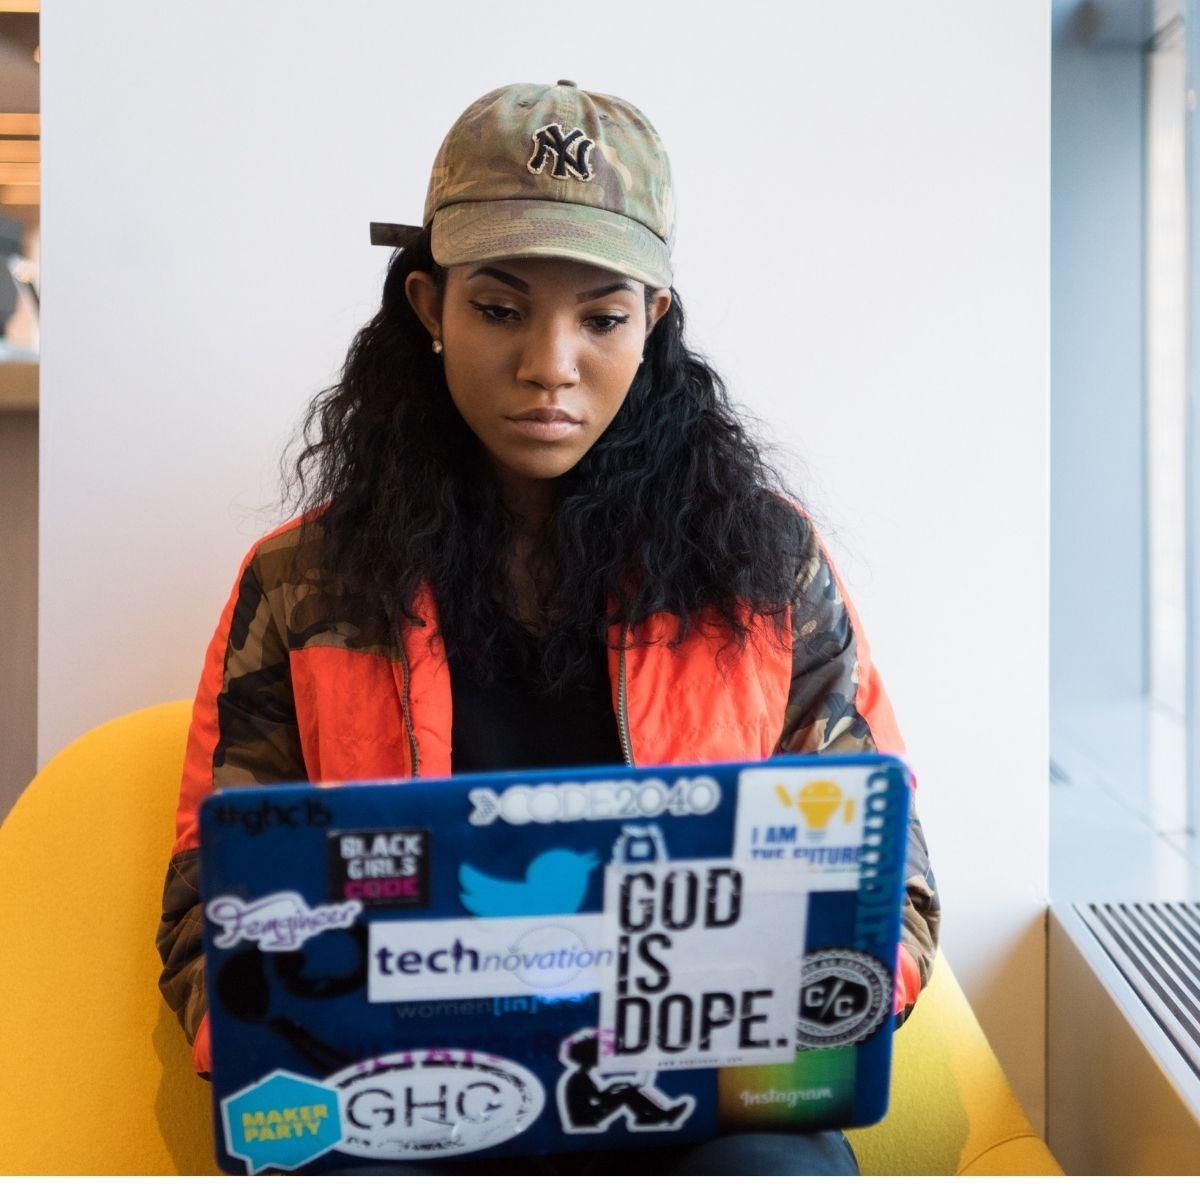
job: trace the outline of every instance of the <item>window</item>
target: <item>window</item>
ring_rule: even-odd
[[[1052,114],[1052,233],[1051,890],[1053,900],[1175,899],[1193,895],[1194,838],[1189,830],[1189,753],[1200,763],[1200,711],[1188,701],[1189,655],[1200,658],[1200,595],[1188,600],[1189,571],[1200,554],[1200,448],[1200,427],[1189,413],[1189,248],[1187,166],[1189,135],[1187,13],[1182,0],[1167,3],[1117,6],[1055,4]]]

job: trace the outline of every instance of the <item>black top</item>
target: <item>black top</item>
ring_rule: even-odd
[[[557,699],[538,692],[532,667],[538,660],[538,638],[513,619],[507,617],[501,668],[494,683],[485,686],[460,659],[450,665],[452,698],[452,774],[607,763],[623,763],[604,644],[598,637],[589,642],[590,657],[587,681]],[[443,629],[444,638],[453,635]]]

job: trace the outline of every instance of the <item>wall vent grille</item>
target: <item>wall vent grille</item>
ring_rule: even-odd
[[[1192,1070],[1200,1078],[1200,904],[1189,902],[1143,902],[1076,904],[1074,908]]]

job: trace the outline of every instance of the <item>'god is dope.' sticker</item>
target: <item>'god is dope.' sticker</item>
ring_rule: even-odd
[[[794,1057],[794,1024],[799,1002],[801,952],[807,915],[807,895],[796,889],[795,871],[766,864],[749,871],[733,860],[676,860],[610,865],[606,871],[604,941],[617,951],[600,965],[599,1070],[666,1070],[786,1062]]]

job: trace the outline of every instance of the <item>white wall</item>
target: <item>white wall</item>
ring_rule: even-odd
[[[91,725],[139,706],[193,694],[205,647],[245,546],[274,522],[275,460],[306,399],[332,379],[351,336],[375,309],[388,251],[368,245],[369,220],[419,221],[429,168],[443,132],[473,98],[508,81],[568,79],[633,100],[659,128],[673,158],[680,210],[676,286],[689,308],[695,339],[729,377],[737,393],[808,466],[796,478],[827,522],[908,739],[945,910],[944,945],[1034,1121],[1042,1114],[1046,793],[1049,14],[1036,0],[753,4],[656,3],[638,11],[554,4],[429,6],[278,0],[179,6],[148,0],[57,0],[43,12],[44,276],[39,724],[41,762]]]

